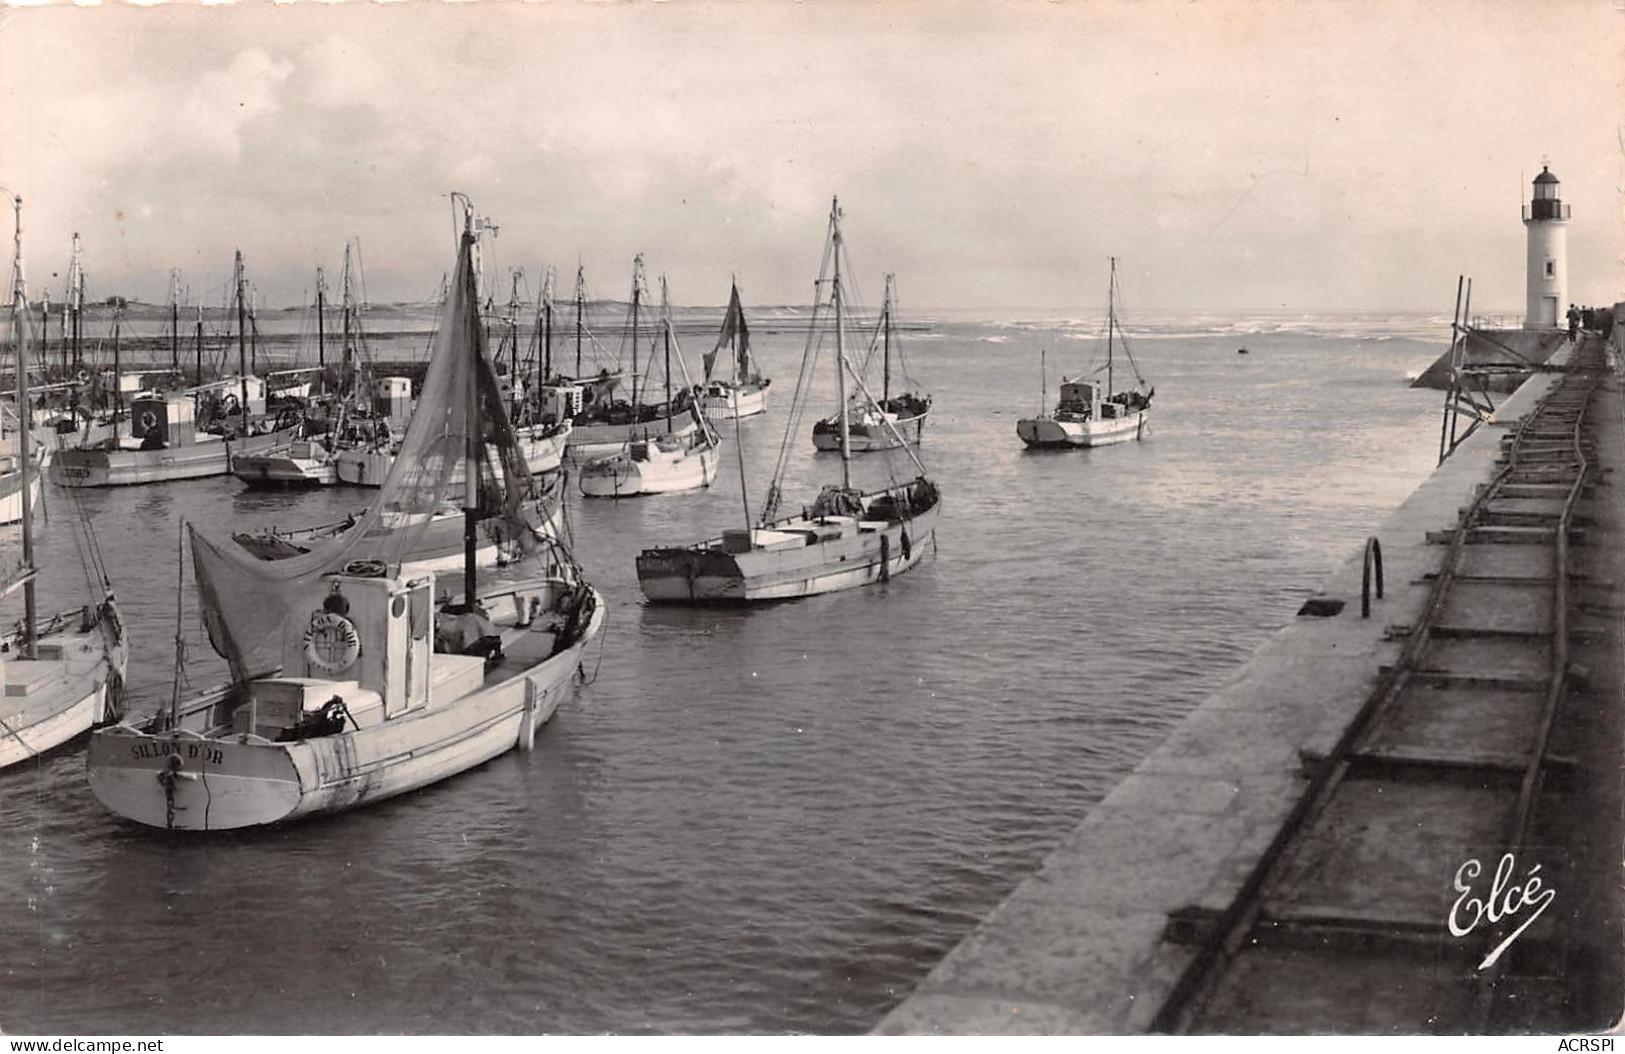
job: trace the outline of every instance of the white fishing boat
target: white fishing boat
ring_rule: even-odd
[[[39,507],[46,458],[50,449],[33,437],[28,444],[28,473],[24,473],[24,459],[20,456],[24,443],[22,429],[12,403],[0,404],[0,525],[20,522],[25,505],[35,508]],[[28,502],[24,503],[24,489],[29,491]]]
[[[1148,387],[1139,372],[1116,317],[1117,282],[1114,256],[1110,268],[1105,364],[1077,379],[1061,378],[1059,400],[1053,412],[1017,421],[1017,434],[1028,448],[1096,447],[1137,440],[1146,435],[1154,388]],[[1114,384],[1115,350],[1121,344],[1138,384],[1134,388],[1117,390]],[[1097,378],[1104,372],[1104,384]]]
[[[284,448],[266,454],[235,457],[232,463],[232,475],[253,489],[278,489],[329,486],[338,482],[336,455],[329,440],[325,443],[320,438],[296,440]]]
[[[410,385],[404,378],[385,380],[382,399],[390,406],[385,414],[379,415],[370,381],[372,373],[352,271],[352,241],[345,244],[341,282],[341,352],[339,362],[330,368],[326,353],[326,286],[322,268],[317,268],[315,313],[317,392],[312,395],[301,424],[300,436],[283,447],[258,455],[233,457],[232,474],[251,489],[286,489],[328,486],[346,482],[344,462],[361,463],[351,474],[364,479],[368,468],[374,470],[372,487],[380,485],[388,473],[389,459],[386,449],[382,464],[374,464],[374,453],[390,444],[388,418],[395,415],[396,386],[390,380]],[[308,367],[283,373],[302,374],[313,372]]]
[[[286,446],[299,437],[299,413],[268,414],[265,381],[250,374],[247,365],[245,282],[240,251],[236,256],[235,279],[237,293],[239,377],[171,394],[157,391],[138,392],[130,401],[127,435],[119,426],[123,414],[117,319],[114,330],[113,434],[88,446],[64,447],[53,458],[50,471],[52,482],[72,489],[133,485],[229,474],[233,458],[260,455]]]
[[[903,378],[908,376],[896,332],[894,298],[894,276],[887,274],[884,305],[861,372],[866,376],[877,349],[881,352],[883,374],[881,398],[872,400],[864,397],[866,393],[856,393],[841,413],[816,421],[812,435],[813,444],[819,451],[838,452],[844,447],[851,453],[866,453],[920,444],[932,397],[915,389],[892,394],[892,359],[895,351]]]
[[[837,433],[845,440],[848,377],[871,405],[875,402],[861,375],[847,357],[845,343],[845,293],[842,283],[843,244],[838,204],[832,206],[825,260],[834,270],[828,281],[822,269],[817,286],[820,291],[780,455],[760,519],[752,520],[747,496],[744,525],[692,546],[645,549],[636,561],[640,586],[649,601],[676,603],[733,603],[777,600],[825,593],[887,580],[916,566],[933,544],[942,497],[913,450],[898,436],[895,443],[919,474],[867,492],[852,485],[849,443],[841,442],[841,483],[824,487],[814,502],[796,515],[776,518],[800,408],[804,401],[818,347],[826,335],[834,335],[838,397]],[[832,317],[833,324],[826,332],[819,319]],[[828,289],[828,312],[822,294]],[[745,473],[740,455],[741,486]]]
[[[37,508],[42,498],[41,490],[43,474],[37,467],[25,475],[22,469],[20,458],[10,455],[0,455],[0,525],[20,522],[25,505]],[[27,501],[22,497],[26,488],[29,492]]]
[[[430,574],[404,575],[396,556],[413,545],[409,531],[382,549],[370,533],[386,511],[427,513],[450,495],[453,467],[463,465],[462,504],[470,547],[484,518],[517,521],[529,478],[512,449],[501,392],[485,349],[471,259],[474,218],[465,198],[465,223],[454,279],[413,423],[381,498],[343,542],[288,559],[261,561],[233,545],[219,546],[191,530],[194,565],[213,643],[232,663],[234,685],[173,706],[145,729],[122,723],[93,737],[89,767],[91,790],[108,809],[149,826],[202,831],[260,826],[369,804],[446,779],[513,749],[529,750],[538,728],[570,693],[585,650],[602,625],[602,602],[560,542],[552,541],[529,561],[483,583],[472,560],[463,566],[461,589]],[[496,443],[505,471],[499,479],[488,462],[489,443]]]
[[[42,619],[37,612],[32,518],[39,476],[33,465],[33,443],[18,444],[16,469],[20,510],[16,531],[20,551],[7,558],[0,570],[0,596],[23,590],[23,617],[0,641],[0,770],[29,760],[74,740],[95,726],[118,719],[121,712],[128,648],[125,631],[109,582],[101,573],[93,535],[86,531],[81,554],[88,580],[101,579],[83,608]],[[21,198],[14,198],[14,214],[17,218],[10,323],[19,405],[28,404],[27,364],[31,361],[21,250]]]
[[[623,452],[606,457],[594,459],[581,468],[578,478],[581,492],[588,497],[619,498],[677,492],[708,487],[717,475],[720,460],[714,435],[702,426],[683,435],[666,433],[631,442]]]
[[[578,483],[584,496],[616,498],[677,492],[707,487],[716,477],[719,459],[717,437],[697,403],[691,402],[683,415],[696,427],[680,431],[673,426],[672,355],[676,343],[663,278],[662,299],[665,389],[666,431],[631,441],[618,453],[588,461],[581,469]],[[677,361],[683,375],[685,388],[689,386],[689,376],[678,347]],[[642,281],[641,256],[635,266],[636,283]]]
[[[713,350],[704,356],[705,377],[701,401],[707,416],[713,420],[724,420],[751,416],[765,412],[771,379],[762,377],[751,353],[749,333],[736,282],[731,286],[730,299],[719,338]],[[718,369],[719,362],[726,365],[722,371]]]
[[[576,288],[576,378],[552,383],[551,397],[569,402],[573,427],[567,439],[566,456],[578,464],[624,452],[628,444],[658,433],[665,417],[673,418],[672,434],[685,435],[697,427],[693,418],[683,412],[692,403],[692,393],[685,387],[664,405],[644,402],[638,356],[640,312],[645,290],[640,287],[641,255],[634,259],[634,276],[629,311],[631,374],[622,373],[621,356],[616,356],[613,370],[605,365],[596,376],[583,376],[583,347],[589,344],[602,361],[603,351],[588,330],[585,319],[586,301],[584,277],[578,268]],[[616,393],[630,381],[629,397],[619,398]]]
[[[462,566],[467,554],[462,510],[448,506],[427,514],[386,513],[374,523],[372,539],[379,548],[400,553],[401,573],[409,577],[418,573],[455,571]],[[516,536],[510,536],[507,523],[501,517],[482,521],[475,540],[474,561],[480,569],[504,567],[522,562],[528,553],[564,536],[562,475],[536,477],[537,497],[523,503]],[[233,534],[233,539],[242,547],[262,559],[273,560],[305,555],[319,546],[339,542],[367,517],[364,511],[340,521],[287,531],[274,528]],[[395,538],[410,538],[410,550],[396,546]]]

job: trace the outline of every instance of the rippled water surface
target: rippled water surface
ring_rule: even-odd
[[[1443,330],[1423,319],[1229,320],[1148,329],[1131,347],[1157,391],[1151,438],[1097,452],[1024,453],[1013,426],[1040,403],[1039,347],[1047,349],[1049,385],[1090,358],[1093,328],[1080,321],[944,322],[905,337],[911,366],[936,396],[923,454],[945,497],[936,556],[888,585],[750,610],[651,609],[641,604],[632,559],[642,545],[687,541],[744,521],[731,425],[719,484],[690,495],[571,505],[577,553],[610,605],[607,633],[587,684],[542,732],[534,754],[512,753],[433,788],[350,814],[252,835],[177,838],[112,819],[90,796],[78,747],[0,775],[0,1029],[15,1032],[861,1032],[873,1026],[1171,727],[1276,628],[1433,465],[1439,396],[1405,386],[1440,350]],[[77,607],[85,596],[73,529],[79,512],[92,524],[135,638],[129,680],[139,710],[168,700],[174,664],[177,523],[185,516],[210,529],[322,523],[364,503],[365,491],[260,496],[218,479],[79,494],[51,489],[42,540],[48,603]],[[802,343],[794,333],[757,329],[758,354],[775,380],[773,410],[741,426],[750,500],[759,503],[778,448]],[[807,500],[839,462],[811,452],[807,421],[794,446],[790,500]],[[187,614],[191,684],[212,684],[222,671]],[[860,477],[885,476],[881,462],[862,462]]]

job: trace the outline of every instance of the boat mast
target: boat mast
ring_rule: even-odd
[[[664,331],[663,335],[664,349],[665,400],[667,433],[673,432],[672,417],[671,361],[672,330],[668,296],[667,279],[664,274],[660,278],[662,311],[664,322]]]
[[[14,260],[11,323],[16,357],[18,424],[17,440],[20,481],[22,552],[25,609],[20,643],[22,656],[29,660],[36,656],[35,639],[36,603],[31,516],[30,472],[32,435],[28,423],[29,418],[26,355],[22,329],[26,322],[26,297],[23,270],[21,215],[22,198],[14,195]]]
[[[203,320],[203,308],[201,304],[196,307],[196,373],[195,384],[203,385],[203,355],[204,343]]]
[[[320,383],[325,387],[325,275],[322,267],[318,266],[316,276],[316,297],[318,340],[318,362]]]
[[[69,283],[69,298],[73,307],[72,363],[74,370],[82,367],[82,321],[84,301],[84,276],[81,259],[81,245],[79,232],[74,232],[72,240],[72,253]]]
[[[180,288],[179,269],[172,269],[171,318],[171,337],[172,371],[179,374],[179,363],[178,310],[180,295]]]
[[[752,526],[748,496],[741,427],[740,422],[741,416],[738,412],[738,394],[736,390],[730,395],[734,401],[734,419],[737,461],[740,479],[742,503],[747,537],[751,537]],[[743,313],[737,289],[736,277],[732,282],[730,301],[730,314],[738,307],[738,331],[735,336],[735,341],[742,345],[746,341],[743,336],[744,324]]]
[[[844,318],[840,266],[842,242],[838,223],[840,214],[838,206],[838,198],[832,198],[832,207],[830,216],[833,263],[832,294],[835,318],[835,329],[837,360],[837,378],[839,413],[839,445],[841,460],[843,489],[850,489],[849,423],[845,380],[846,360],[844,349]]]
[[[462,294],[471,317],[465,316],[470,357],[467,378],[468,399],[465,446],[464,545],[464,611],[474,611],[477,590],[476,559],[480,488],[479,470],[481,450],[480,397],[478,380],[482,366],[482,327],[479,311],[478,287],[472,259],[475,240],[474,227],[475,220],[471,202],[465,197],[465,226],[463,236],[463,251],[469,258],[466,266],[459,267],[465,282]]]
[[[45,380],[49,382],[49,357],[48,353],[49,337],[50,304],[48,291],[42,291],[42,331],[40,347],[37,357]]]
[[[636,254],[634,261],[634,272],[632,285],[631,306],[632,394],[631,403],[634,423],[638,416],[637,410],[639,403],[639,370],[638,349],[640,289],[643,283],[643,261],[642,254]]]
[[[542,383],[550,383],[552,376],[552,338],[554,270],[549,266],[545,272],[542,292],[543,302],[544,362],[542,376]]]
[[[122,382],[120,346],[122,307],[115,306],[112,340],[113,348],[114,398],[114,406],[112,420],[112,435],[114,442],[113,450],[118,448],[119,430],[119,417],[122,410]]]
[[[241,418],[240,435],[246,436],[248,432],[249,412],[249,399],[247,379],[246,323],[245,286],[242,251],[236,250],[234,261],[234,278],[236,291],[239,337],[240,407]]]
[[[520,360],[518,347],[519,337],[519,301],[518,296],[519,282],[522,272],[515,268],[511,273],[511,291],[506,322],[508,331],[507,337],[510,347],[510,419],[516,423],[519,419],[519,412],[521,404],[519,381]]]
[[[584,284],[584,267],[578,262],[575,290],[576,312],[575,357],[575,377],[579,379],[582,374],[582,346],[584,323],[585,289]]]
[[[351,258],[351,244],[346,242],[341,277],[342,323],[342,368],[346,383],[350,379],[352,367],[352,321],[354,308],[352,287]]]
[[[890,400],[889,392],[890,384],[890,350],[893,274],[886,274],[885,279],[885,292],[882,316],[883,356],[883,385],[882,410]]]
[[[1108,353],[1107,368],[1108,376],[1107,397],[1109,398],[1114,392],[1112,376],[1113,358],[1113,332],[1115,328],[1115,257],[1110,257],[1110,266],[1108,320]]]

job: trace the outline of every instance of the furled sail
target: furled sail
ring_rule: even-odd
[[[279,663],[282,622],[288,610],[319,607],[325,587],[320,577],[363,559],[398,564],[417,548],[435,513],[469,506],[470,496],[477,495],[477,517],[482,541],[503,542],[534,554],[542,544],[533,534],[539,489],[517,447],[498,381],[484,345],[472,257],[474,234],[464,231],[455,275],[434,341],[432,355],[414,415],[378,499],[354,529],[307,553],[274,561],[261,560],[230,540],[217,542],[190,528],[198,590],[212,644],[231,664],[239,681],[274,667]],[[471,457],[477,473],[475,489],[467,487],[464,465]]]

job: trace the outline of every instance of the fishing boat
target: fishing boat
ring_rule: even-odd
[[[235,279],[238,320],[239,376],[177,393],[141,391],[131,399],[127,435],[118,425],[123,416],[118,331],[115,318],[113,349],[113,434],[89,445],[62,448],[53,459],[50,471],[52,482],[72,489],[132,485],[229,474],[233,458],[252,456],[284,447],[298,438],[300,423],[297,411],[268,416],[265,381],[250,374],[247,363],[245,283],[241,252],[236,254]]]
[[[41,500],[42,467],[40,455],[47,450],[35,438],[25,442],[18,416],[10,405],[0,405],[0,525],[20,522],[23,516],[25,507],[38,507]],[[33,470],[25,472],[23,448],[26,444],[28,448],[27,467]],[[24,501],[24,489],[31,491]]]
[[[513,450],[501,389],[485,349],[471,255],[475,241],[473,210],[459,194],[465,217],[454,278],[414,420],[389,479],[366,517],[338,543],[282,560],[265,561],[189,529],[195,575],[212,642],[232,665],[233,684],[172,705],[143,728],[125,722],[95,734],[88,772],[95,797],[115,813],[152,827],[211,832],[267,825],[369,804],[444,780],[515,748],[530,750],[538,729],[570,693],[583,652],[602,626],[603,604],[562,543],[551,539],[524,564],[484,578],[470,559],[459,577],[403,573],[399,556],[415,544],[410,530],[381,546],[372,531],[386,513],[427,515],[446,500],[460,500],[470,549],[484,519],[517,525],[530,478]],[[495,444],[505,471],[492,473],[489,452]],[[462,484],[450,484],[456,466],[462,466]]]
[[[641,286],[642,256],[634,258],[634,274],[629,311],[631,375],[622,372],[618,356],[613,370],[603,366],[595,377],[582,375],[582,352],[585,339],[597,350],[597,340],[590,337],[585,321],[586,300],[584,275],[578,267],[576,287],[576,376],[572,379],[552,384],[552,398],[564,401],[571,409],[572,429],[566,442],[566,456],[577,463],[621,453],[629,443],[655,434],[664,417],[672,416],[676,435],[684,435],[698,426],[692,417],[682,414],[692,400],[692,393],[686,389],[674,393],[675,403],[651,404],[643,401],[640,385],[638,350],[640,311],[646,290]],[[617,398],[617,392],[630,380],[630,398]]]
[[[916,566],[933,543],[942,496],[913,449],[898,435],[892,448],[903,450],[917,474],[912,480],[893,479],[888,486],[865,490],[853,486],[847,435],[848,379],[871,407],[876,401],[846,354],[846,307],[841,265],[845,254],[837,202],[830,212],[827,244],[817,286],[820,290],[777,466],[759,518],[752,517],[747,494],[744,503],[744,525],[692,546],[648,548],[636,559],[640,588],[651,602],[692,604],[757,602],[808,596],[885,581]],[[819,345],[832,334],[835,347],[841,465],[841,482],[824,486],[814,501],[796,514],[777,518],[800,406],[804,405]],[[743,494],[744,462],[742,451],[739,462]]]
[[[0,566],[0,596],[23,590],[24,616],[0,641],[0,770],[30,760],[120,716],[128,650],[124,626],[106,575],[98,573],[100,587],[82,608],[41,619],[37,609],[32,513],[37,506],[37,479],[31,443],[17,445],[20,556]],[[30,347],[21,251],[21,198],[13,198],[16,232],[10,322],[19,405],[27,406]],[[101,569],[92,534],[87,531],[81,551],[89,582]]]
[[[401,553],[402,574],[409,577],[418,573],[456,571],[467,554],[462,511],[449,505],[430,514],[384,515],[373,526],[373,542],[393,551],[395,538],[410,536],[413,548]],[[520,535],[510,537],[502,518],[482,520],[475,542],[474,559],[479,568],[497,568],[520,563],[528,553],[547,544],[547,540],[564,537],[562,475],[536,476],[538,495],[521,509]],[[365,519],[365,511],[340,520],[311,527],[287,530],[273,528],[232,534],[235,542],[261,559],[272,560],[305,555],[320,546],[339,541]]]
[[[713,350],[704,356],[705,376],[701,402],[708,417],[715,421],[752,416],[765,412],[770,379],[762,377],[751,353],[749,333],[736,282],[731,287],[729,303],[720,334]],[[719,370],[719,363],[726,365]]]
[[[816,449],[829,452],[841,451],[843,441],[850,453],[872,452],[920,442],[932,397],[915,390],[892,394],[892,355],[895,347],[903,374],[907,375],[896,333],[894,303],[894,276],[887,274],[884,304],[862,371],[865,375],[878,346],[881,352],[883,372],[881,399],[870,401],[857,392],[844,409],[845,423],[839,413],[815,422],[812,438]]]
[[[351,249],[359,243],[353,240],[345,244],[341,282],[342,344],[339,364],[329,367],[326,355],[326,285],[322,267],[317,268],[315,315],[317,361],[314,369],[280,371],[293,376],[314,372],[319,388],[301,418],[299,437],[279,449],[262,454],[232,458],[232,474],[251,489],[285,489],[327,486],[345,482],[342,463],[347,456],[364,464],[354,475],[365,476],[367,466],[373,468],[374,487],[387,476],[389,451],[385,451],[383,465],[368,465],[379,445],[377,439],[389,440],[387,415],[379,416],[369,397],[371,367],[354,290]]]
[[[691,402],[683,414],[695,427],[680,431],[673,426],[672,355],[675,343],[665,282],[662,278],[662,299],[666,424],[666,432],[629,441],[620,452],[588,461],[579,471],[579,485],[584,496],[615,498],[678,492],[709,486],[718,472],[718,439],[697,402]],[[678,347],[677,360],[687,388],[689,377]],[[641,256],[636,267],[637,281],[642,279]]]
[[[1148,429],[1149,410],[1155,388],[1148,387],[1139,372],[1115,314],[1117,296],[1116,257],[1111,258],[1106,335],[1106,356],[1104,365],[1076,379],[1061,378],[1059,400],[1053,412],[1017,421],[1017,434],[1028,448],[1058,448],[1102,446],[1142,439]],[[1114,360],[1116,347],[1121,346],[1136,379],[1136,387],[1119,390],[1114,385]],[[1098,379],[1104,372],[1104,386]]]

